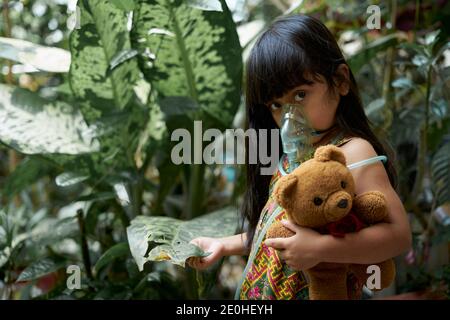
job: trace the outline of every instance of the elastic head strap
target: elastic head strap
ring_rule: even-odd
[[[356,168],[368,165],[374,163],[378,161],[381,161],[385,163],[387,161],[387,157],[383,155],[379,156],[377,156],[366,159],[349,165],[346,167],[350,170],[352,170]],[[282,176],[286,175],[287,173],[283,167],[284,157],[287,155],[283,154],[282,158],[279,162],[278,164],[278,168]]]

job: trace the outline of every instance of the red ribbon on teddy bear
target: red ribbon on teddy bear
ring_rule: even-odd
[[[336,237],[344,237],[346,233],[357,232],[363,229],[364,225],[357,215],[350,211],[345,217],[337,221],[329,223],[322,227],[317,229],[318,232],[322,234],[328,234],[332,235]]]

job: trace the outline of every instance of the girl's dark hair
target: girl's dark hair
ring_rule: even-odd
[[[320,75],[326,79],[329,88],[335,88],[337,82],[342,81],[336,73],[337,67],[341,64],[347,64],[341,51],[334,37],[324,24],[317,19],[309,16],[297,14],[278,18],[257,40],[246,62],[246,129],[267,129],[278,128],[266,103],[280,97],[299,85],[311,82],[310,76],[316,78]],[[364,111],[355,79],[350,69],[349,93],[341,97],[336,113],[337,126],[343,131],[345,135],[359,137],[370,142],[377,154],[384,154],[388,156],[388,160],[384,165],[392,185],[395,189],[397,184],[397,174],[392,162],[394,153],[383,145],[371,130],[369,121]],[[246,219],[248,223],[246,247],[250,247],[261,212],[269,196],[269,184],[272,176],[261,174],[262,163],[250,164],[247,153],[246,170],[246,176],[247,184],[242,209],[243,225]],[[278,160],[282,154],[282,150],[278,150]],[[269,145],[266,150],[272,150]],[[281,137],[278,144],[281,146]],[[270,143],[270,130],[268,130]]]

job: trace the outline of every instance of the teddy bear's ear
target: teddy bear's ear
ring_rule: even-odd
[[[314,157],[315,160],[324,162],[327,161],[336,161],[341,163],[346,166],[346,160],[344,155],[342,151],[337,147],[333,145],[325,145],[327,146],[322,146],[318,148],[315,152]]]
[[[274,190],[274,196],[277,202],[285,209],[289,209],[289,206],[292,202],[291,196],[295,189],[298,181],[296,176],[292,174],[288,174],[280,178],[276,184]]]

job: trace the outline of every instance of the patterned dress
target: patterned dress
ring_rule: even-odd
[[[268,247],[264,244],[265,234],[259,247],[257,247],[257,243],[263,229],[274,211],[278,211],[273,221],[277,221],[287,219],[287,215],[284,209],[278,205],[272,195],[273,186],[282,175],[278,169],[272,177],[269,188],[269,197],[267,202],[261,213],[260,219],[256,228],[251,248],[250,260],[254,250],[258,250],[252,261],[248,261],[247,272],[243,277],[240,288],[239,299],[248,300],[289,300],[294,299],[303,300],[308,299],[308,284],[304,274],[300,271],[295,271],[290,268],[280,260],[275,249]],[[344,138],[339,135],[329,143],[340,146],[349,141],[352,138]],[[350,281],[349,286],[355,291],[357,288],[355,281]],[[312,158],[314,150],[304,157],[303,161]],[[283,168],[287,171],[288,163],[285,157],[283,163]]]

